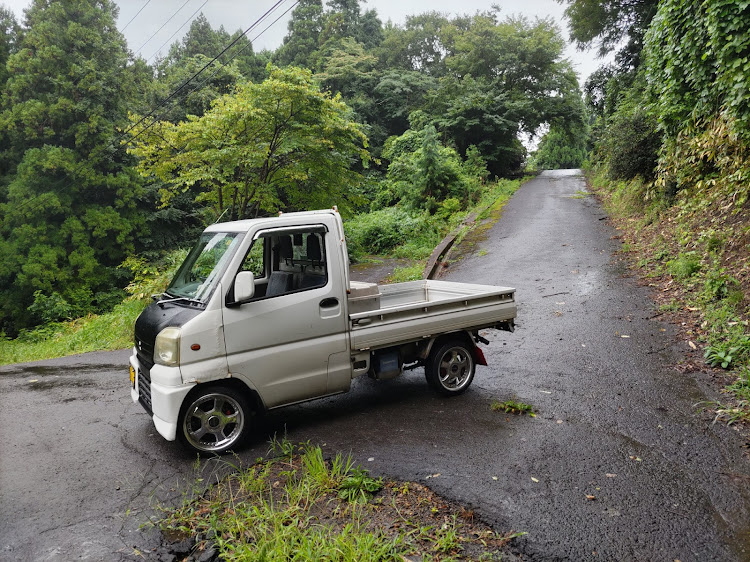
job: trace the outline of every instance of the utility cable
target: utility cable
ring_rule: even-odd
[[[138,11],[125,25],[119,32],[124,33],[125,30],[136,18],[148,5],[151,1],[152,0],[147,0],[145,4]]]
[[[133,56],[135,56],[164,28],[191,0],[186,0],[179,9],[172,14],[162,25],[158,30],[151,35],[141,47],[136,51]]]
[[[231,42],[215,57],[200,70],[185,82],[149,113],[127,129],[119,134],[122,144],[122,138],[130,131],[156,112],[162,106],[171,99],[191,81],[199,75],[209,66],[224,54],[244,36],[266,19],[286,0],[279,0],[266,12],[248,28]],[[259,33],[247,44],[233,54],[227,62],[231,61],[249,46],[297,5],[300,0],[296,0],[289,8]],[[92,154],[87,158],[82,159],[73,170],[65,175],[69,177],[74,177],[80,173]],[[50,189],[32,199],[28,199],[15,207],[23,211],[29,208],[31,203],[50,192]],[[158,117],[147,126],[142,129],[138,134],[127,139],[126,143],[130,143],[158,122]],[[100,154],[106,150],[115,148],[115,141],[111,140],[106,146],[98,146]],[[200,83],[198,87],[203,85],[218,72],[218,68],[212,75]],[[55,188],[63,184],[66,179],[61,179],[54,183]],[[184,146],[180,149],[176,149],[178,153],[184,151]],[[171,145],[167,139],[161,138]],[[72,182],[68,181],[68,185],[72,185]],[[194,88],[190,93],[198,88]]]
[[[205,0],[201,6],[193,12],[189,18],[168,38],[154,53],[146,62],[149,62],[156,57],[159,52],[184,28],[187,23],[191,22],[197,13],[207,4],[209,0]]]
[[[152,116],[163,106],[188,86],[188,84],[200,75],[223,55],[243,37],[270,15],[274,11],[287,0],[278,0],[275,4],[248,28],[227,45],[223,50],[206,64],[192,76],[184,82],[152,110],[123,132],[123,136],[128,133]],[[131,142],[137,138],[158,121],[155,119],[152,123],[130,138],[127,142]]]
[[[232,56],[228,58],[224,65],[228,64],[248,48],[252,46],[253,42],[255,41],[287,14],[296,7],[300,0],[296,0],[289,8],[278,17],[246,44],[235,52]],[[207,77],[185,94],[185,97],[198,90],[204,86],[209,81],[222,69],[220,67],[215,70]],[[160,117],[164,115],[164,113],[160,113],[155,119],[157,123],[160,119]]]

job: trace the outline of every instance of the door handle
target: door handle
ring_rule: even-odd
[[[331,308],[335,307],[339,305],[339,302],[337,298],[327,298],[321,301],[320,300],[319,306],[322,308]]]

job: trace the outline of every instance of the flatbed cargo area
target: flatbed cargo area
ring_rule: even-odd
[[[391,345],[397,341],[417,340],[454,329],[478,329],[496,326],[504,322],[512,322],[516,315],[515,288],[430,280],[422,280],[388,285],[373,285],[379,289],[376,299],[369,284],[359,284],[353,288],[354,299],[361,304],[369,304],[374,307],[369,310],[363,310],[359,307],[354,307],[355,312],[350,313],[352,350],[374,349]],[[366,298],[361,295],[369,292]]]

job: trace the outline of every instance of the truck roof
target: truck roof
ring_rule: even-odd
[[[293,225],[301,221],[300,219],[310,219],[314,217],[327,216],[338,216],[338,210],[335,208],[328,209],[288,213],[281,213],[277,216],[268,217],[225,222],[212,224],[205,229],[206,232],[246,232],[256,226],[284,226]],[[310,221],[304,220],[303,224]]]

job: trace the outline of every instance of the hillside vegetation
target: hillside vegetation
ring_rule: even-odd
[[[746,416],[750,402],[750,333],[748,329],[750,278],[748,244],[750,240],[750,69],[750,2],[721,0],[690,2],[667,0],[602,6],[593,17],[588,0],[571,0],[567,9],[571,32],[581,45],[597,44],[604,53],[624,43],[613,64],[601,68],[585,85],[587,104],[592,113],[593,144],[591,182],[625,236],[624,250],[629,253],[640,272],[657,288],[662,312],[677,318],[691,347],[702,347],[705,361],[712,366],[734,371],[734,379],[729,388],[737,399],[732,405],[718,404],[717,413],[731,421]]]
[[[127,289],[145,270],[164,275],[171,255],[188,245],[208,223],[338,205],[347,223],[354,257],[383,253],[423,259],[448,230],[492,192],[502,179],[518,176],[528,155],[519,137],[550,131],[580,139],[588,128],[581,93],[570,62],[563,58],[565,39],[551,20],[501,17],[497,8],[458,17],[431,12],[408,17],[403,25],[383,24],[375,10],[364,10],[357,0],[300,0],[294,7],[283,44],[274,51],[257,52],[244,34],[212,28],[203,14],[195,19],[185,37],[156,58],[133,54],[116,25],[118,8],[112,0],[33,0],[21,22],[0,5],[0,338],[22,342],[58,333],[76,319],[134,309]]]

